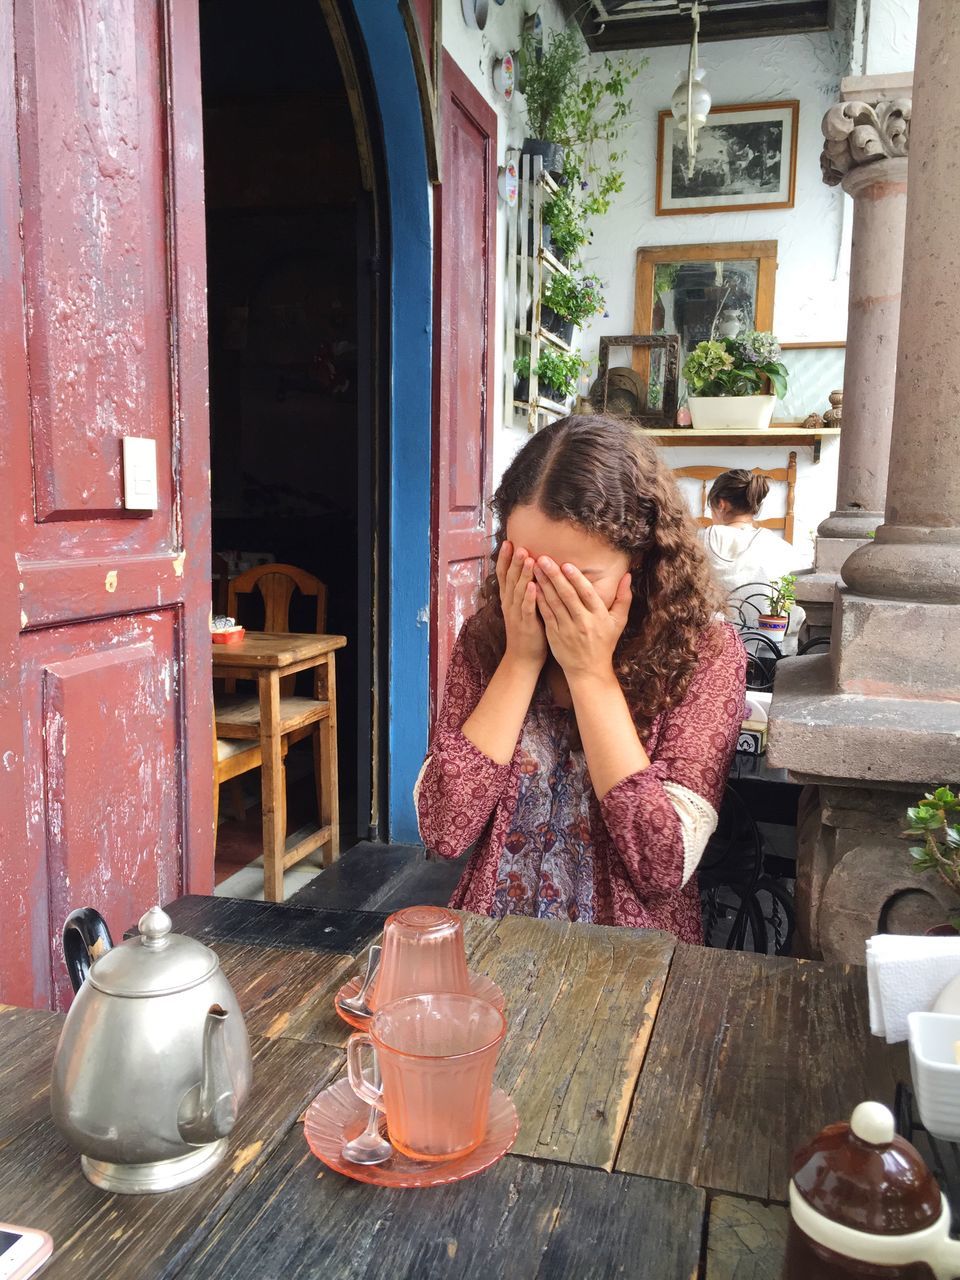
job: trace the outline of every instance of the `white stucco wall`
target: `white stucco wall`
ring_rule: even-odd
[[[913,70],[914,61],[919,0],[867,0],[864,19],[865,50],[864,73],[869,75],[894,74]]]

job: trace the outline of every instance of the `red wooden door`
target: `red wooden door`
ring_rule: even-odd
[[[440,696],[450,652],[461,624],[475,609],[477,591],[487,570],[491,539],[491,513],[495,295],[497,167],[496,115],[448,55],[444,52],[442,102],[442,180],[436,196],[435,395],[433,468],[434,582],[431,645],[431,697],[434,709]]]
[[[152,903],[212,886],[212,745],[209,634],[209,486],[201,125],[197,0],[18,1],[0,6],[0,489],[0,874],[6,926],[0,961],[0,1000],[25,1004],[64,1003],[68,997],[60,960],[59,929],[70,908],[90,904],[102,911],[116,938]],[[156,441],[157,505],[146,511],[125,506],[121,446],[125,436]]]

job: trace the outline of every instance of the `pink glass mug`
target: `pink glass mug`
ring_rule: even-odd
[[[471,990],[464,945],[462,922],[453,912],[434,906],[410,906],[390,915],[384,925],[381,957],[377,977],[367,1001],[370,1008],[375,1009],[408,995],[441,992],[469,994]]]
[[[486,1131],[493,1075],[507,1025],[502,1013],[486,1001],[461,994],[443,993],[405,997],[381,1008],[372,1017],[368,1031],[352,1034],[347,1042],[347,1067],[350,1086],[361,1100],[385,1112],[390,1140],[399,1151],[416,1160],[439,1161],[464,1156],[481,1144]],[[373,1045],[382,1078],[382,1088],[374,1088],[362,1074],[361,1052],[365,1044]]]

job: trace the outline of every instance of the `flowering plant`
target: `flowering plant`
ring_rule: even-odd
[[[781,400],[786,394],[788,371],[780,359],[781,348],[773,333],[752,331],[735,338],[723,337],[698,343],[683,365],[683,375],[692,394],[699,397],[763,395],[765,379],[769,379],[775,393]]]
[[[789,616],[790,608],[795,602],[795,595],[796,575],[788,574],[778,579],[771,581],[768,599],[769,617],[782,617]]]
[[[554,311],[557,315],[579,327],[587,318],[604,313],[605,301],[600,291],[601,283],[596,275],[586,275],[581,277],[561,275],[557,273],[552,276],[542,299],[543,303]]]

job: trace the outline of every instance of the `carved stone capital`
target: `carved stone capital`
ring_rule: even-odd
[[[874,106],[862,101],[841,102],[831,107],[823,118],[822,126],[825,142],[821,157],[822,180],[829,186],[839,185],[846,174],[852,169],[886,159],[905,158],[908,154],[912,104],[910,98],[885,99]]]

